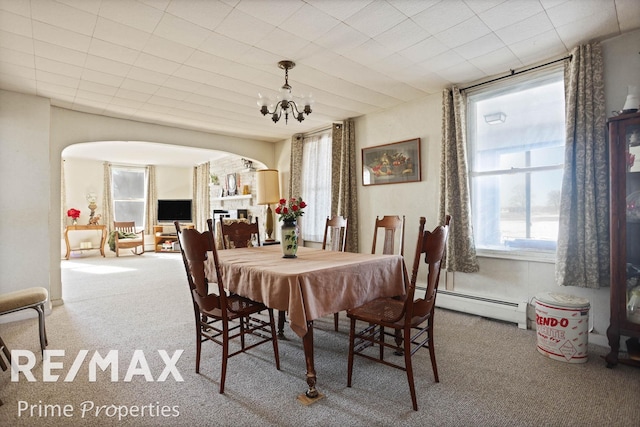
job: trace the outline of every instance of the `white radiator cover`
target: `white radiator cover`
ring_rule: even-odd
[[[485,317],[504,321],[516,323],[520,329],[527,329],[527,302],[519,302],[507,301],[443,290],[438,290],[436,300],[436,306],[438,307]]]

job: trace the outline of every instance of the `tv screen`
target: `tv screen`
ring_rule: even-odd
[[[159,199],[157,207],[157,216],[158,222],[171,222],[175,221],[188,222],[192,222],[192,200],[188,199],[171,199],[173,200],[165,199]]]

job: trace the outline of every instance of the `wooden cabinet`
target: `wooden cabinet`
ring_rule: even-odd
[[[154,244],[154,248],[155,252],[179,252],[179,249],[174,251],[174,242],[178,242],[177,234],[173,225],[167,226],[160,225],[153,226]],[[181,225],[181,228],[194,228],[194,225],[190,224],[185,225]]]
[[[640,336],[640,112],[616,116],[608,120],[610,158],[610,205],[611,277],[610,300],[610,325],[607,331],[610,351],[605,358],[609,368],[619,363],[640,366],[640,346],[637,341]],[[624,355],[619,355],[620,340],[621,336],[628,337],[626,341],[628,352]]]

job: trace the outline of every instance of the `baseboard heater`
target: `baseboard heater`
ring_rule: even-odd
[[[444,290],[438,290],[438,294],[436,300],[436,306],[443,308],[509,322],[516,323],[520,329],[527,329],[527,302],[521,302],[519,303],[494,299]]]

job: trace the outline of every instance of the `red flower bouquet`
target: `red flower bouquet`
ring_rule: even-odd
[[[74,208],[72,208],[67,211],[67,216],[72,218],[72,219],[76,220],[79,218],[81,211]]]
[[[276,214],[280,215],[279,218],[280,221],[289,222],[293,221],[304,214],[303,209],[307,206],[301,197],[293,197],[290,199],[280,199],[279,203],[275,210]]]

